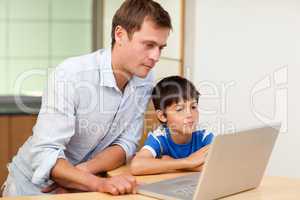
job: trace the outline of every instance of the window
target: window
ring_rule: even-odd
[[[16,81],[23,79],[20,92],[26,95],[41,95],[43,89],[49,72],[54,67],[66,58],[88,53],[92,51],[92,0],[0,0],[0,94],[4,95],[21,94],[14,90],[17,88]],[[25,74],[28,78],[26,80]]]

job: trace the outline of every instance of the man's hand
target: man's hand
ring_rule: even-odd
[[[93,191],[108,193],[114,195],[132,194],[136,194],[136,190],[137,184],[136,180],[133,176],[129,175],[119,175],[114,177],[106,178],[99,178],[99,182],[96,187]],[[53,191],[57,194],[70,193],[70,190],[60,186],[56,183],[53,184],[43,189],[42,190],[43,193],[48,193]]]
[[[108,193],[114,195],[133,194],[131,193],[136,194],[136,190],[137,184],[136,180],[133,176],[129,175],[120,175],[109,178],[107,178],[103,179],[97,187],[97,191],[100,192]]]

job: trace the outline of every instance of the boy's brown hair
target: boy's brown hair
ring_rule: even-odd
[[[164,27],[172,29],[171,19],[168,12],[162,8],[160,4],[152,0],[126,0],[116,12],[113,18],[112,23],[112,29],[111,34],[112,42],[111,44],[113,49],[115,42],[115,29],[118,25],[124,28],[127,32],[130,40],[132,35],[136,31],[140,30],[142,24],[146,18],[150,20],[160,27]]]
[[[154,106],[155,110],[160,110],[164,111],[167,107],[172,105],[173,103],[177,103],[182,100],[185,101],[195,99],[198,103],[198,101],[200,94],[192,82],[191,82],[185,78],[180,76],[170,76],[165,78],[164,78],[157,83],[152,92],[152,99]]]

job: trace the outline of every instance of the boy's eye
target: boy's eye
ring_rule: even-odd
[[[177,107],[174,109],[178,112],[182,111],[184,109],[181,107]]]
[[[197,107],[198,106],[194,105],[193,104],[192,109],[197,109]]]

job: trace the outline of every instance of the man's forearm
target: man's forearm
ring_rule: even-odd
[[[95,174],[102,172],[109,171],[114,169],[124,164],[126,160],[126,154],[122,147],[118,145],[114,145],[107,148],[103,151],[96,155],[95,157],[88,161],[79,165],[79,169],[80,165],[89,171],[90,173]]]
[[[97,185],[101,182],[101,178],[97,177],[94,175],[84,171],[80,170],[73,166],[67,161],[63,159],[58,159],[55,165],[51,171],[51,179],[58,183],[60,185],[67,188],[77,189],[83,191],[96,191],[97,189]]]

